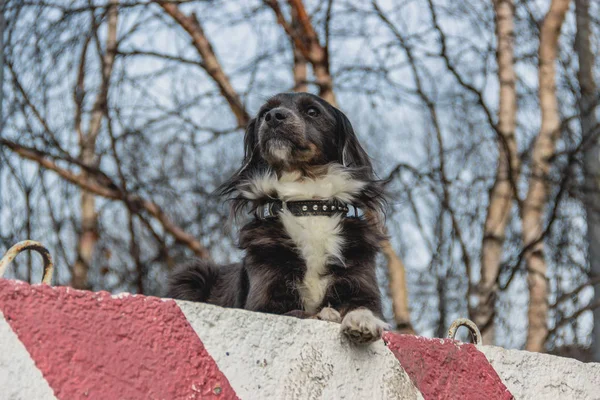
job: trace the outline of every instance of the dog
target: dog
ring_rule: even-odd
[[[245,155],[241,167],[218,190],[219,194],[230,201],[232,215],[237,218],[247,210],[254,217],[240,229],[239,245],[246,253],[241,263],[219,266],[207,261],[194,261],[178,269],[170,279],[168,297],[269,313],[315,318],[341,323],[341,331],[355,344],[368,344],[380,338],[387,325],[382,319],[381,298],[376,278],[375,261],[383,236],[379,223],[385,203],[383,185],[376,177],[369,157],[359,142],[347,117],[339,110],[317,96],[306,93],[283,93],[270,98],[249,123],[244,136]]]

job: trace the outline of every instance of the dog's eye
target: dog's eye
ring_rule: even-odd
[[[306,110],[306,114],[311,117],[316,117],[320,114],[319,110],[315,107],[310,107]]]

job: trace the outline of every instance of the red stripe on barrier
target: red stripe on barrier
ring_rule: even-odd
[[[420,337],[384,332],[384,341],[397,358],[425,399],[456,399],[467,400],[498,399],[507,400],[513,397],[486,358],[474,345],[461,343],[448,339],[428,339]]]
[[[232,399],[237,398],[227,379],[219,369],[174,301],[142,296],[126,296],[116,298],[105,292],[94,293],[59,287],[55,289],[45,285],[33,286],[20,282],[0,279],[0,308],[5,318],[25,346],[59,399]]]

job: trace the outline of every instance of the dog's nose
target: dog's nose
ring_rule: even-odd
[[[268,124],[268,125],[273,127],[278,125],[287,119],[291,114],[289,110],[279,107],[278,107],[269,111],[265,116],[265,120]]]

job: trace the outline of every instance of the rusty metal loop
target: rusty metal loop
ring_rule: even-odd
[[[468,329],[471,335],[474,344],[478,345],[483,343],[481,334],[478,328],[475,323],[470,320],[466,318],[459,318],[452,323],[448,331],[447,337],[451,339],[455,339],[456,333],[459,327],[464,326]]]
[[[52,281],[54,266],[50,252],[39,242],[31,240],[25,240],[13,245],[0,260],[0,278],[3,276],[8,266],[19,253],[28,250],[33,250],[39,253],[42,257],[44,264],[42,283],[50,285]]]

